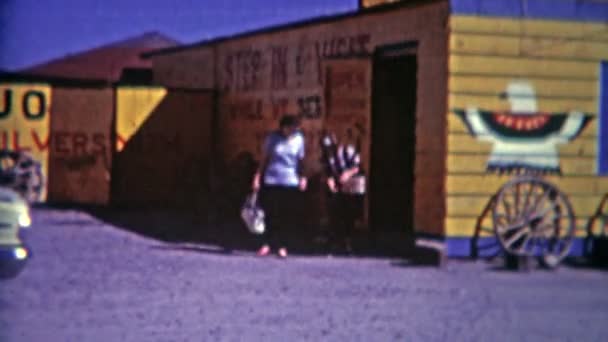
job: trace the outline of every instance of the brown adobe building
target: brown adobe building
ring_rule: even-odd
[[[223,175],[244,153],[258,159],[263,136],[277,125],[278,118],[285,113],[295,113],[303,118],[303,127],[307,140],[307,157],[308,173],[313,180],[307,207],[308,217],[317,220],[322,217],[323,203],[318,142],[321,132],[326,129],[342,132],[353,131],[362,143],[364,167],[370,174],[371,182],[365,226],[380,230],[443,235],[446,116],[433,114],[447,112],[447,21],[449,17],[449,4],[445,1],[412,1],[391,6],[368,9],[356,14],[325,18],[201,43],[156,51],[144,55],[152,61],[155,83],[166,87],[216,89],[218,105],[215,120],[218,172]]]
[[[444,240],[449,256],[469,256],[480,241],[493,239],[493,226],[502,225],[491,214],[502,208],[491,201],[522,169],[539,174],[572,201],[572,210],[559,217],[567,232],[559,237],[573,254],[583,254],[584,237],[607,226],[598,222],[608,190],[605,176],[608,172],[608,107],[605,103],[608,78],[608,51],[605,44],[606,3],[588,0],[495,0],[429,0],[389,1],[362,0],[358,12],[291,24],[144,54],[152,60],[155,84],[169,87],[216,90],[212,141],[216,175],[226,175],[241,156],[258,159],[262,139],[284,112],[296,113],[303,118],[307,142],[309,172],[314,182],[306,205],[307,217],[322,221],[323,200],[317,143],[323,129],[354,132],[362,143],[364,166],[370,177],[365,226],[375,231],[400,232],[408,236],[431,235]]]

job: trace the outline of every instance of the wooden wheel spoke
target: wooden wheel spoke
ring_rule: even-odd
[[[535,228],[534,231],[533,235],[542,237],[546,237],[546,235],[544,235],[544,232],[549,231],[555,229],[555,227],[550,223],[547,223],[540,225]]]
[[[544,219],[548,213],[554,209],[553,207],[546,207],[548,208],[544,208],[541,212],[535,214],[533,218],[532,216],[532,219],[536,219],[540,218]]]
[[[549,191],[546,190],[548,189],[543,189],[544,191],[542,195],[543,196],[538,197],[531,208],[526,212],[526,216],[529,216],[535,212],[539,208],[540,204],[544,202],[549,196]]]
[[[496,214],[495,216],[498,218],[503,219],[507,218],[507,215],[503,214]]]
[[[505,217],[507,216],[496,217],[496,221],[495,223],[499,226],[506,226],[510,224],[509,220]]]
[[[508,249],[509,248],[516,242],[524,236],[527,235],[529,235],[529,228],[525,228],[518,231],[512,236],[505,241],[505,245]]]
[[[505,195],[502,198],[503,207],[505,208],[506,217],[508,223],[512,222],[512,218],[513,218],[511,214],[511,206],[508,202]]]
[[[514,230],[524,228],[525,226],[526,225],[522,223],[518,223],[516,224],[512,224],[504,226],[498,226],[497,229],[498,232],[503,234]]]
[[[530,203],[530,199],[532,194],[534,190],[534,186],[531,184],[530,183],[528,191],[526,193],[522,212],[524,212],[525,213]]]
[[[514,199],[515,205],[514,203],[515,215],[516,217],[519,216],[520,212],[520,197],[521,193],[520,188],[521,184],[518,183],[516,186],[515,190]]]
[[[522,254],[526,252],[526,249],[527,245],[530,241],[533,238],[531,234],[526,234],[525,240],[523,242],[520,247],[519,249],[518,247],[518,253]]]
[[[486,232],[493,232],[493,229],[488,227],[481,227],[480,230]]]

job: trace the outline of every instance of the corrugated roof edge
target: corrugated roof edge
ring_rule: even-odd
[[[121,81],[113,82],[105,80],[81,79],[76,78],[52,77],[20,73],[0,71],[0,84],[4,84],[9,83],[13,84],[32,83],[48,84],[52,86],[63,87],[78,87],[97,88],[120,87],[161,87],[170,90],[174,90],[186,92],[207,92],[211,93],[215,92],[215,89],[209,88],[191,88],[166,86],[155,84],[142,84],[125,82]]]
[[[53,77],[22,73],[8,72],[0,72],[0,83],[4,83],[8,82],[13,83],[46,83],[55,86],[78,87],[103,87],[110,86],[113,84],[105,80],[83,79],[60,77]]]
[[[386,4],[359,10],[351,11],[333,15],[322,16],[295,22],[262,28],[226,36],[222,36],[189,44],[173,47],[155,50],[143,53],[139,56],[143,58],[147,58],[159,55],[169,54],[189,50],[195,48],[217,44],[222,42],[244,38],[264,34],[272,33],[284,30],[292,29],[343,20],[359,16],[362,16],[390,11],[398,8],[413,7],[425,4],[437,2],[448,2],[448,0],[413,0]]]

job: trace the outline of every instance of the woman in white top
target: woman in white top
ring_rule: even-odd
[[[300,192],[305,191],[307,186],[307,178],[302,175],[302,164],[305,154],[305,143],[303,133],[299,130],[300,126],[299,119],[293,115],[285,115],[280,121],[278,130],[269,134],[264,143],[261,164],[253,179],[253,191],[260,191],[260,199],[261,205],[265,212],[266,229],[262,237],[264,241],[262,247],[258,250],[258,255],[263,256],[268,255],[272,248],[277,248],[278,255],[284,259],[287,255],[287,249],[284,243],[280,241],[277,234],[280,229],[284,229],[289,223],[289,219],[294,217],[294,211],[297,205]]]

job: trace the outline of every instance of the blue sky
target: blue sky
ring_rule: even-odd
[[[159,31],[186,44],[204,39],[307,18],[350,11],[357,7],[358,0],[153,0],[0,0],[0,70],[14,70],[133,36],[150,31]]]

